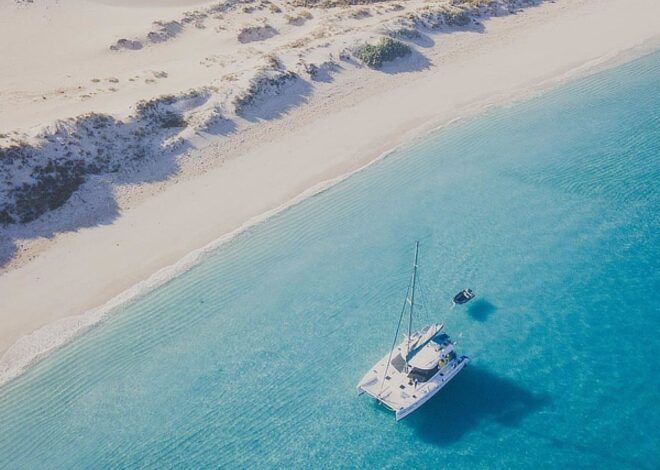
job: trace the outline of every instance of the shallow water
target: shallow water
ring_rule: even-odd
[[[484,468],[547,467],[656,468],[660,457],[660,391],[658,326],[660,237],[660,53],[656,53],[612,70],[583,79],[532,100],[452,126],[407,147],[335,187],[288,210],[231,241],[188,272],[122,308],[120,312],[0,388],[0,468],[237,467]],[[355,397],[356,381],[389,348],[408,279],[415,240],[420,240],[421,323],[439,319],[473,362],[430,402],[401,423],[367,397]],[[473,288],[479,297],[466,306],[450,309],[449,298],[465,286]]]

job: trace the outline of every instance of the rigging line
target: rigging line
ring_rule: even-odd
[[[422,311],[426,317],[427,315],[427,305],[428,299],[424,290],[422,282],[422,276],[418,275],[417,283],[418,295],[419,299],[417,303],[418,308],[418,312]]]
[[[406,372],[408,369],[408,356],[410,352],[410,344],[412,333],[412,325],[414,306],[415,292],[417,276],[418,260],[419,245],[419,241],[417,241],[415,247],[415,254],[413,268],[413,274],[411,284],[410,307],[408,330],[407,346],[406,357]]]
[[[409,297],[412,283],[412,278],[409,282],[404,303],[400,314],[393,342],[391,347],[386,366],[384,373],[383,379],[381,383],[381,387],[378,394],[379,398],[384,387],[385,382],[391,361],[394,348],[395,348],[403,318],[405,313],[406,307],[409,301]]]
[[[432,321],[430,310],[428,306],[430,305],[429,300],[429,295],[422,282],[422,276],[418,274],[417,284],[418,286],[418,296],[421,300],[415,303],[419,307],[418,310],[423,312],[423,320],[427,323],[433,322]]]

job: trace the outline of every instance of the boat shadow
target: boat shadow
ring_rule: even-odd
[[[485,369],[473,366],[469,366],[442,390],[419,410],[405,419],[405,424],[415,429],[422,439],[437,445],[447,445],[457,441],[467,434],[481,425],[492,422],[509,427],[516,427],[526,416],[539,410],[550,403],[549,396],[532,392],[518,385],[513,381],[500,377]]]
[[[470,317],[475,320],[481,322],[485,322],[497,309],[497,307],[486,299],[481,298],[476,300],[468,307],[467,311]]]

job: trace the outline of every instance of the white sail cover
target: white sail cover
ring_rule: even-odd
[[[406,356],[406,360],[408,361],[420,350],[433,339],[434,336],[443,328],[443,324],[433,324],[426,327],[414,341],[414,342],[410,344],[409,350]]]

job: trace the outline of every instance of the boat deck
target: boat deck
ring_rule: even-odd
[[[455,357],[439,368],[432,377],[425,381],[416,380],[410,377],[409,373],[402,367],[397,367],[396,358],[401,359],[406,347],[404,342],[394,350],[393,357],[388,368],[389,354],[382,358],[364,377],[358,386],[359,393],[366,393],[397,414],[397,419],[403,418],[423,404],[442,388],[447,383],[468,363],[469,359],[465,356]],[[436,351],[437,357],[444,352],[441,349]],[[437,345],[429,345],[425,348],[440,347]]]

